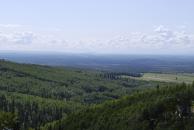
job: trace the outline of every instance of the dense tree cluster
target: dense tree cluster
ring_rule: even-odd
[[[162,87],[158,87],[155,89],[146,90],[141,92],[137,92],[127,97],[123,97],[122,99],[110,101],[105,103],[101,105],[94,106],[77,113],[72,114],[68,117],[66,119],[55,122],[46,126],[44,130],[48,130],[46,129],[53,130],[193,130],[194,126],[193,121],[194,123],[193,103],[194,99],[194,85],[187,85],[183,83],[183,84],[175,86]]]
[[[101,72],[100,77],[104,77],[103,78],[112,80],[119,79],[123,76],[140,77],[144,76],[143,75],[142,73],[131,73],[127,72],[129,73],[124,72],[126,73],[122,72],[104,72],[106,73],[102,73]]]
[[[68,114],[69,114],[76,109],[78,109],[82,108],[81,105],[74,103],[73,102],[74,106],[72,104],[63,102],[62,101],[58,101],[47,99],[43,99],[38,97],[32,96],[28,96],[15,93],[5,92],[0,92],[0,109],[5,112],[17,113],[18,118],[20,127],[21,130],[25,130],[31,127],[34,128],[39,128],[40,126],[45,124],[45,123],[60,119],[64,117]]]
[[[20,126],[20,129],[25,130],[29,128],[34,128],[38,129],[42,126],[50,122],[64,118],[72,112],[74,112],[84,108],[88,104],[92,104],[101,103],[107,100],[116,99],[131,92],[133,88],[151,87],[156,85],[156,83],[151,83],[153,84],[147,86],[147,82],[143,82],[131,80],[127,80],[117,79],[113,81],[107,79],[107,78],[99,76],[99,74],[105,74],[107,72],[90,71],[75,69],[43,66],[22,64],[18,64],[1,60],[0,63],[0,110],[6,112],[17,113]]]
[[[135,126],[131,127],[134,121],[137,125],[139,122],[142,130],[148,128],[155,129],[161,125],[165,125],[162,119],[169,120],[173,123],[183,119],[183,127],[189,126],[189,123],[185,124],[184,125],[185,119],[192,119],[191,107],[192,105],[191,100],[187,96],[191,86],[184,84],[181,86],[162,88],[167,85],[164,83],[152,82],[123,78],[120,76],[131,76],[136,77],[141,76],[141,74],[135,73],[118,73],[102,72],[90,70],[84,70],[68,68],[53,67],[34,65],[18,64],[5,61],[0,61],[0,111],[2,111],[0,114],[0,129],[21,130],[63,130],[90,129],[94,130],[103,129],[115,129],[124,128],[122,129],[135,128],[131,130],[138,130],[140,128]],[[145,92],[141,92],[139,88],[154,88],[154,90],[146,90]],[[132,93],[136,93],[119,100],[113,100]],[[173,103],[176,107],[168,110],[166,106],[169,102],[170,109],[172,105]],[[96,105],[104,102],[105,101],[111,101],[101,105]],[[156,115],[160,115],[161,119],[159,121]],[[152,115],[152,111],[156,111],[156,114]],[[176,115],[180,116],[178,119]],[[166,114],[165,111],[169,111]]]
[[[137,81],[130,79],[126,80],[117,78],[116,77],[125,73],[112,73],[93,71],[80,70],[78,69],[65,68],[42,66],[34,65],[18,64],[10,62],[4,61],[0,61],[0,90],[10,92],[15,92],[42,97],[45,98],[50,98],[58,100],[75,101],[83,102],[88,104],[88,100],[93,100],[97,99],[98,100],[93,102],[103,101],[109,99],[114,99],[114,97],[118,97],[123,96],[127,93],[131,93],[132,87],[146,87],[155,86],[157,83],[148,83],[144,81]],[[106,79],[111,79],[115,79],[114,81]]]
[[[0,111],[0,130],[19,130],[20,128],[17,117],[15,113],[11,113],[5,112]]]

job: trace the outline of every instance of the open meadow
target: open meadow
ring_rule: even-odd
[[[194,73],[144,73],[142,77],[129,77],[131,78],[140,80],[151,81],[169,82],[176,83],[180,83],[184,82],[190,84],[194,81]]]

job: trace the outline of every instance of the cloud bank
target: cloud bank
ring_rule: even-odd
[[[32,29],[24,27],[20,25],[0,25],[0,50],[4,50],[27,51],[51,51],[58,52],[89,53],[106,53],[129,54],[194,54],[194,34],[189,32],[184,29],[178,29],[174,30],[167,28],[163,26],[159,26],[155,28],[150,32],[131,32],[127,34],[121,36],[117,36],[111,39],[103,40],[99,39],[89,40],[69,40],[65,38],[65,34],[60,34],[60,37],[55,31],[48,33],[44,33],[36,31],[32,31]]]

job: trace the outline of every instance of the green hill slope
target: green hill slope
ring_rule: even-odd
[[[146,90],[141,92],[135,93],[130,96],[117,100],[110,101],[105,103],[101,105],[94,106],[90,108],[77,113],[72,114],[67,118],[49,125],[45,128],[48,130],[52,129],[53,130],[60,130],[58,129],[67,130],[194,130],[194,117],[192,109],[193,109],[192,105],[194,98],[194,84],[192,85],[181,84],[177,86],[164,87],[155,89]]]
[[[79,111],[92,104],[98,104],[108,100],[117,99],[123,96],[127,95],[131,93],[135,90],[141,88],[155,87],[159,84],[163,85],[164,83],[141,81],[136,80],[132,79],[124,79],[116,78],[112,75],[108,75],[104,72],[88,70],[84,70],[69,68],[52,67],[46,66],[23,64],[19,64],[2,60],[0,60],[0,110],[6,112],[11,112],[17,114],[21,130],[27,130],[29,127],[38,129],[42,126],[50,122],[54,121],[59,120],[66,117],[73,112]]]
[[[1,74],[0,83],[0,90],[5,90],[11,92],[16,92],[38,96],[46,98],[50,98],[62,100],[68,100],[86,103],[95,103],[93,102],[99,103],[105,100],[110,99],[114,99],[127,94],[131,92],[135,88],[149,87],[158,84],[156,83],[152,83],[144,81],[137,81],[132,79],[122,80],[113,80],[104,78],[100,76],[103,72],[95,71],[89,71],[76,69],[42,66],[35,65],[19,64],[14,63],[10,62],[0,61],[0,76]]]

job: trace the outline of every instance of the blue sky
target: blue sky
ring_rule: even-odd
[[[97,53],[151,53],[155,54],[159,53],[164,54],[170,53],[181,54],[192,53],[194,50],[194,19],[193,14],[194,10],[193,6],[194,2],[193,0],[16,0],[0,0],[0,50],[34,51],[76,52]]]

